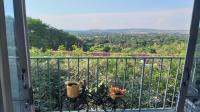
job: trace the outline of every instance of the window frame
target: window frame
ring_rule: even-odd
[[[1,111],[6,112],[12,112],[13,110],[12,97],[11,92],[11,88],[9,68],[8,56],[7,41],[6,30],[5,21],[4,4],[3,0],[0,0],[0,31],[0,80],[1,86],[0,90],[1,94],[0,98],[2,105],[1,104],[2,108]]]
[[[195,50],[198,36],[199,23],[200,19],[200,0],[196,0],[194,1],[193,10],[192,19],[191,23],[190,32],[189,42],[188,44],[186,58],[184,67],[184,71],[181,79],[181,86],[178,100],[176,110],[178,112],[182,112],[184,111],[184,107],[185,101],[187,97],[188,88],[191,76],[191,72],[193,63]]]
[[[31,86],[30,67],[29,54],[28,45],[29,47],[28,41],[27,30],[26,15],[25,4],[25,0],[13,0],[14,16],[15,23],[14,27],[15,31],[16,46],[18,49],[18,54],[20,58],[19,61],[21,65],[22,75],[23,79],[18,80],[20,84],[20,97],[21,95],[20,101],[18,105],[16,105],[18,107],[16,111],[15,109],[15,105],[13,104],[14,99],[12,97],[11,76],[9,66],[9,60],[7,44],[6,27],[5,17],[4,0],[0,0],[0,51],[0,99],[0,103],[3,108],[0,108],[0,111],[7,112],[19,111],[20,112],[29,112],[34,111],[32,103],[32,94],[31,90],[32,90]]]

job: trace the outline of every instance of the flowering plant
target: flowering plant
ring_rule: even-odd
[[[110,90],[110,95],[123,95],[121,96],[125,95],[126,91],[126,89],[122,89],[118,87],[111,87]]]

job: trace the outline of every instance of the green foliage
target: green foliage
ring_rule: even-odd
[[[36,60],[32,59],[31,62],[32,79],[34,94],[34,101],[37,107],[45,111],[54,111],[58,110],[59,106],[59,100],[62,95],[66,93],[64,84],[66,80],[77,81],[81,81],[84,79],[88,82],[90,90],[91,91],[98,89],[96,86],[103,83],[110,87],[113,85],[124,87],[127,91],[126,95],[124,99],[127,103],[127,108],[131,108],[132,105],[134,108],[138,108],[138,101],[141,84],[141,79],[143,82],[142,88],[141,107],[143,108],[147,108],[149,107],[154,108],[156,101],[157,103],[157,107],[161,108],[163,105],[167,81],[168,81],[166,98],[166,107],[174,106],[175,104],[180,84],[180,81],[184,63],[184,61],[180,61],[180,68],[178,73],[177,71],[178,67],[179,59],[173,59],[171,65],[171,69],[169,72],[170,60],[165,58],[162,63],[161,59],[154,59],[153,70],[152,67],[152,59],[148,59],[145,65],[145,70],[144,67],[143,59],[117,59],[109,59],[107,64],[107,59],[90,59],[89,66],[87,58],[76,60],[78,59],[51,59],[40,59]],[[174,99],[174,104],[171,103],[172,99]],[[177,81],[175,85],[175,83],[177,77]],[[161,67],[161,62],[162,64],[162,70]]]
[[[27,23],[29,31],[28,31],[30,43],[30,47],[35,47],[43,50],[44,52],[46,49],[50,49],[57,50],[60,45],[64,45],[66,47],[64,48],[68,50],[72,49],[72,45],[78,44],[80,42],[79,39],[72,35],[62,30],[57,29],[46,24],[41,21],[42,20],[37,19],[27,18]]]
[[[170,60],[168,59],[163,60],[163,64],[161,68],[162,61],[159,59],[154,60],[154,64],[152,59],[108,59],[110,60],[102,59],[88,59],[83,59],[80,57],[79,60],[75,59],[70,59],[68,56],[85,56],[85,52],[91,51],[92,52],[101,52],[124,53],[124,56],[128,56],[128,53],[139,54],[146,54],[166,56],[186,56],[186,39],[183,35],[151,34],[117,34],[98,36],[95,34],[91,35],[87,38],[83,38],[79,39],[74,36],[50,26],[37,19],[27,18],[28,23],[30,43],[31,48],[30,51],[31,56],[53,56],[49,59],[31,59],[31,65],[32,79],[34,95],[34,101],[36,108],[45,111],[59,110],[59,101],[61,97],[65,92],[64,82],[67,80],[73,80],[77,81],[85,79],[89,82],[90,91],[98,89],[96,86],[102,83],[106,83],[108,86],[115,85],[123,87],[127,89],[127,93],[125,97],[126,102],[128,102],[127,108],[133,107],[134,108],[138,108],[139,95],[141,86],[142,85],[142,88],[141,108],[154,108],[157,101],[157,107],[162,108],[165,94],[166,94],[166,107],[170,107],[175,105],[175,102],[172,105],[172,99],[175,101],[180,82],[181,73],[183,68],[183,61],[180,62],[180,67],[179,66],[179,59],[173,59],[170,70],[169,72]],[[69,59],[59,59],[53,57],[66,57],[67,55]],[[165,93],[167,80],[168,80],[167,93]],[[176,78],[178,82],[175,82]],[[141,81],[143,81],[143,86],[142,84]],[[144,61],[146,62],[144,66]]]
[[[115,33],[107,35],[95,33],[88,35],[83,34],[81,35],[77,35],[81,38],[80,39],[62,30],[57,29],[46,24],[41,21],[42,20],[37,19],[27,18],[27,20],[29,32],[30,47],[41,49],[41,51],[45,51],[51,49],[54,51],[60,51],[60,47],[62,46],[62,51],[66,50],[67,51],[71,51],[74,49],[72,45],[76,45],[77,47],[75,51],[75,55],[77,56],[81,56],[81,51],[88,52],[100,52],[123,53],[142,53],[155,55],[170,56],[185,56],[186,54],[187,40],[187,35],[179,34],[125,34]]]
[[[45,51],[44,51],[41,49],[35,48],[37,47],[32,47],[30,51],[29,51],[31,56],[50,56],[51,54],[51,50],[49,49]]]
[[[78,48],[76,45],[72,45],[73,51],[73,55],[77,56],[81,56],[83,52],[82,49]]]

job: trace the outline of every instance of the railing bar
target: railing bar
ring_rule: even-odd
[[[176,85],[177,81],[180,68],[181,60],[180,58],[178,62],[178,67],[176,75],[175,82],[174,86],[172,99],[171,108],[173,108],[174,98],[176,89]]]
[[[87,62],[87,85],[88,91],[90,88],[89,86],[90,82],[89,84],[90,80],[90,59],[88,57]],[[89,108],[90,108],[88,104],[87,108],[87,112],[88,112]]]
[[[96,75],[97,81],[96,88],[98,91],[99,79],[99,59],[97,59],[96,71]],[[98,111],[98,106],[96,104],[96,111]]]
[[[133,92],[134,88],[133,90],[134,86],[134,83],[135,75],[136,61],[136,57],[134,60],[134,65],[132,77],[132,81],[131,92],[131,110],[133,110]]]
[[[107,88],[108,80],[108,73],[109,65],[109,61],[110,60],[106,59],[106,86]]]
[[[39,59],[37,58],[42,59],[49,59],[47,58],[54,59],[88,59],[86,58],[95,59],[125,59],[123,58],[131,59],[135,58],[140,59],[146,58],[151,59],[161,59],[159,58],[168,59],[172,59],[170,58],[177,59],[181,59],[179,58],[184,59],[186,58],[184,57],[180,57],[176,56],[178,57],[174,56],[176,57],[170,56],[119,56],[121,57],[117,56],[119,57],[115,56],[111,56],[107,57],[108,56],[101,57],[103,56],[98,57],[100,56],[92,57],[87,56],[75,57],[49,57],[47,56],[41,57],[34,56],[29,59]]]
[[[142,92],[143,86],[143,82],[145,71],[145,67],[146,59],[145,58],[143,59],[142,72],[140,84],[140,88],[139,99],[139,112],[141,111],[141,104]]]
[[[78,65],[76,66],[78,67],[77,70],[78,74],[77,72],[78,80],[79,82],[80,80],[80,59],[78,59],[77,62]]]
[[[156,93],[156,97],[155,104],[155,108],[157,108],[157,106],[158,100],[157,102],[159,91],[160,83],[162,71],[163,62],[163,58],[161,58],[160,61],[161,61],[160,64],[160,70],[158,80]]]
[[[179,88],[178,89],[182,88],[181,87],[181,78],[182,80],[184,69],[183,71],[184,67],[184,64],[181,64],[182,62],[182,59],[180,59],[181,62],[180,62],[180,66],[182,66],[181,69],[181,76],[179,80],[180,82]]]
[[[61,80],[60,76],[61,78],[60,74],[61,76],[60,71],[60,61],[61,60],[57,59],[57,68],[58,72],[57,70],[58,78],[58,82],[59,80],[58,85],[58,90],[59,94],[58,92],[59,98],[59,106],[60,112],[62,110],[61,107],[62,103],[61,105]]]
[[[70,75],[70,59],[67,59],[67,64],[68,76],[68,80],[71,80]]]
[[[98,86],[99,82],[98,83],[99,79],[99,59],[97,59],[96,72],[97,84],[96,86],[98,90]]]
[[[40,81],[41,77],[40,79],[39,68],[39,59],[36,59],[37,73],[39,83]],[[36,85],[38,86],[38,91],[39,97],[41,96],[40,91],[41,88],[40,85]],[[39,101],[38,105],[39,103],[39,111],[41,107],[40,108],[41,104],[40,106],[41,102],[41,98],[39,98],[38,102]]]
[[[163,108],[164,109],[165,109],[166,103],[166,98],[168,89],[169,77],[171,73],[172,59],[171,57],[169,64],[169,68],[167,76],[166,84],[164,97]]]
[[[51,86],[50,73],[50,62],[49,64],[50,59],[47,59],[47,65],[48,73],[48,77],[49,85],[48,83],[49,89],[49,95],[50,101],[49,106],[51,112],[52,103],[51,90]]]
[[[124,89],[126,84],[125,81],[126,83],[127,70],[127,59],[125,59],[124,74],[123,81],[124,79],[123,83],[123,87]]]
[[[88,61],[86,62],[88,62],[87,67],[87,77],[88,89],[89,89],[90,76],[90,59],[88,57]]]
[[[151,86],[152,82],[152,77],[154,70],[154,61],[156,60],[152,59],[151,68],[150,75],[149,88],[149,100],[148,105],[149,103],[149,109],[151,105],[150,102],[151,104],[151,88],[152,90]]]
[[[194,62],[194,66],[192,72],[192,76],[191,74],[192,78],[192,82],[194,82],[194,77],[196,76],[194,76],[196,73],[196,66],[197,62],[196,64],[197,59],[195,59]]]
[[[67,81],[70,81],[71,80],[70,75],[70,65],[69,61],[71,60],[67,59],[67,68],[66,66],[67,70]],[[66,94],[67,92],[67,88],[65,88]],[[61,99],[64,101],[66,99]],[[63,109],[63,104],[62,107]],[[70,112],[70,108],[69,111]],[[65,86],[66,86],[66,85],[65,84]],[[64,96],[64,98],[65,98],[65,97]],[[63,102],[62,101],[62,103],[63,103]]]
[[[115,86],[116,86],[118,74],[117,71],[118,73],[118,59],[116,59],[115,68],[115,77],[114,82]]]

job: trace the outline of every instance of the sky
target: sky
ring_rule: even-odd
[[[113,29],[136,28],[158,29],[175,30],[189,30],[190,26],[193,4],[194,0],[26,0],[26,6],[27,16],[34,18],[40,19],[44,22],[52,26],[60,29],[69,30],[78,30],[99,29]]]

